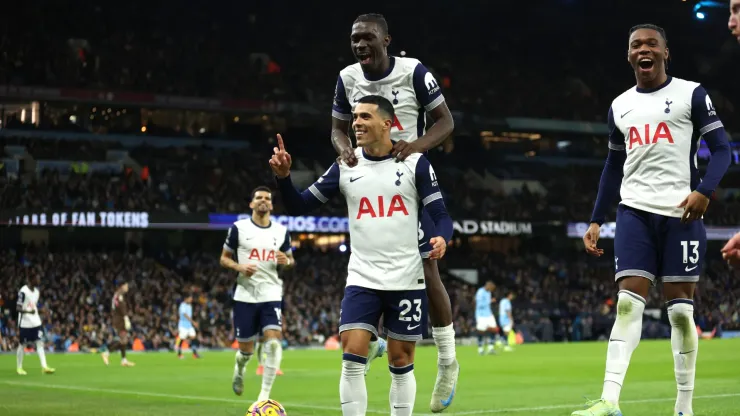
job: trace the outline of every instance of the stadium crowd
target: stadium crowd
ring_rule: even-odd
[[[203,347],[228,348],[234,343],[230,316],[233,276],[220,267],[216,255],[163,252],[146,256],[142,251],[91,251],[81,252],[30,246],[0,253],[0,274],[8,277],[0,281],[0,350],[10,351],[17,342],[15,295],[30,274],[42,275],[40,310],[45,327],[49,347],[59,351],[86,350],[98,347],[112,337],[109,316],[112,293],[121,281],[132,282],[128,298],[132,312],[133,333],[145,349],[172,349],[177,331],[177,308],[185,293],[195,293],[194,318],[199,325],[198,337]],[[465,261],[479,272],[482,280],[490,279],[497,283],[496,298],[501,299],[509,289],[515,290],[514,317],[517,330],[522,332],[526,341],[575,341],[607,338],[614,318],[615,288],[610,264],[582,260],[586,256],[557,257],[520,250],[519,255],[471,252],[452,249],[450,262]],[[285,274],[284,327],[286,342],[291,346],[319,345],[338,332],[339,308],[343,291],[348,255],[339,251],[302,248],[296,251],[297,269]],[[714,261],[710,266],[697,294],[697,324],[706,331],[740,328],[740,288],[736,272],[731,272],[720,262]],[[452,300],[457,336],[474,336],[474,298],[476,287],[454,277],[443,267],[443,276]],[[644,337],[666,337],[670,327],[656,320],[645,320]],[[662,302],[656,289],[649,300],[648,308],[661,308]]]
[[[44,13],[45,5],[31,2],[16,6],[0,33],[0,84],[70,87],[161,93],[186,96],[250,99],[271,102],[302,102],[329,108],[338,71],[352,62],[348,37],[355,11],[322,4],[304,12],[286,14],[275,4],[230,5],[234,9],[225,14],[222,8],[194,7],[179,11],[177,19],[170,19],[172,8],[179,5],[166,0],[155,6],[138,0],[112,3],[75,2],[66,7],[61,2],[55,13]],[[515,117],[528,116],[605,122],[607,108],[613,98],[634,83],[624,59],[627,29],[635,23],[632,15],[611,14],[609,21],[586,19],[554,3],[529,10],[523,5],[476,4],[477,14],[460,9],[440,14],[436,7],[423,8],[393,3],[394,14],[404,16],[403,22],[390,18],[390,32],[394,37],[389,52],[418,57],[438,75],[451,109],[491,117]],[[730,98],[738,96],[730,65],[713,65],[734,58],[721,41],[731,42],[723,32],[719,42],[709,42],[706,37],[692,36],[683,28],[692,25],[690,13],[679,8],[667,8],[661,11],[662,20],[676,25],[667,27],[674,57],[670,68],[682,77],[707,83],[716,107],[731,124],[737,111]],[[531,19],[539,20],[535,30],[520,30],[512,37],[506,29],[519,22],[524,28]],[[505,57],[496,70],[480,63],[479,56]],[[306,24],[310,16],[320,19],[330,15],[334,24]],[[416,28],[429,26],[429,21],[445,30],[435,33],[426,30],[422,36]],[[588,70],[584,70],[583,54],[572,52],[588,50]],[[471,39],[486,39],[473,53]],[[602,12],[598,5],[584,5],[595,14]],[[321,42],[305,42],[307,32]],[[590,36],[594,33],[606,33],[610,36]],[[280,33],[280,36],[263,36],[267,33]],[[563,33],[563,25],[572,29]]]
[[[140,146],[129,152],[130,156],[147,169],[146,178],[127,168],[120,173],[102,172],[63,173],[46,169],[34,176],[0,176],[0,210],[48,209],[85,210],[138,210],[189,213],[249,213],[248,198],[251,189],[263,184],[274,185],[274,179],[262,153],[247,149],[216,149],[204,147],[158,147]],[[455,219],[495,219],[511,221],[587,221],[591,214],[601,172],[599,157],[595,166],[572,166],[561,167],[527,163],[486,164],[470,162],[466,165],[458,160],[465,155],[465,150],[433,151],[429,156],[437,170],[448,208]],[[75,141],[21,138],[0,138],[0,154],[4,146],[22,144],[37,160],[105,160],[105,151],[119,148],[114,144],[101,144],[94,140]],[[740,222],[740,193],[719,190],[706,215],[705,222],[711,225],[733,225]],[[503,186],[496,189],[485,188],[475,177],[489,171],[501,180],[511,179],[525,181],[518,187],[505,192]],[[314,151],[323,159],[313,159],[296,153],[296,158],[316,177],[325,170],[332,157]],[[330,215],[344,215],[347,209],[341,199],[335,199],[320,208],[316,213]],[[722,187],[737,188],[740,176],[731,172],[723,179]],[[280,199],[276,194],[276,213],[284,212]],[[609,218],[615,219],[616,203]],[[74,149],[82,149],[78,159]],[[493,151],[487,155],[495,161]],[[332,151],[328,143],[324,150]]]

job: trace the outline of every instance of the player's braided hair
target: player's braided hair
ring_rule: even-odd
[[[385,18],[382,14],[372,13],[362,14],[357,17],[353,23],[364,22],[374,23],[378,25],[384,35],[388,35],[388,26],[387,22]]]
[[[655,31],[659,33],[662,37],[667,46],[667,38],[665,30],[661,27],[653,24],[640,24],[635,26],[634,26],[630,29],[629,34],[631,37],[631,34],[638,30],[643,29],[650,29]]]

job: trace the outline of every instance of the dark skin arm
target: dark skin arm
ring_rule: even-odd
[[[417,153],[423,153],[440,145],[447,139],[454,129],[454,120],[446,102],[443,102],[428,113],[433,120],[433,124],[424,135],[413,142],[409,143],[401,140],[395,143],[392,154],[397,160],[402,161],[406,159],[410,154]]]
[[[342,120],[332,117],[332,125],[331,138],[333,146],[339,155],[338,162],[342,161],[350,167],[354,167],[357,163],[357,161],[351,141],[348,134],[350,126],[350,120]]]

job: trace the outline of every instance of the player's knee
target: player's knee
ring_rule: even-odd
[[[693,301],[686,299],[675,299],[668,302],[667,306],[669,320],[672,327],[684,330],[694,330],[694,321],[693,317],[694,311]]]
[[[369,353],[369,344],[372,334],[370,332],[363,330],[349,330],[341,333],[341,340],[343,348],[343,352],[363,357],[367,357]]]
[[[618,294],[617,309],[617,318],[627,319],[635,317],[641,317],[646,303],[645,299],[638,294],[627,290],[620,290]]]
[[[239,349],[242,353],[250,355],[253,354],[254,348],[254,343],[250,341],[251,342],[240,342],[238,343],[239,347]]]
[[[406,367],[414,362],[415,342],[394,340],[390,338],[387,347],[388,362],[391,367],[400,368]]]

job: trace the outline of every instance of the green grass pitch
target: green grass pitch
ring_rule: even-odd
[[[30,373],[24,377],[15,374],[15,355],[0,355],[0,415],[91,416],[138,415],[142,416],[185,415],[244,415],[248,406],[258,393],[261,379],[254,375],[256,362],[250,363],[245,384],[245,396],[237,397],[231,391],[233,352],[205,352],[203,360],[177,360],[173,353],[131,354],[131,359],[138,364],[133,368],[120,368],[118,355],[111,355],[111,367],[105,367],[98,355],[48,355],[49,365],[58,369],[55,375],[42,375],[36,354],[26,355],[24,368]],[[585,403],[583,396],[598,398],[601,392],[606,344],[601,343],[520,345],[515,352],[489,356],[478,356],[475,347],[457,347],[461,370],[457,397],[446,414],[473,415],[568,415]],[[273,388],[273,397],[284,405],[289,415],[339,415],[338,383],[341,355],[338,351],[290,350],[284,352],[283,367],[286,375],[278,377]],[[633,357],[623,392],[621,407],[624,414],[630,416],[671,415],[676,392],[670,343],[666,341],[643,341]],[[696,415],[740,415],[740,340],[701,341],[694,404]],[[422,347],[417,353],[415,373],[418,385],[415,415],[429,415],[429,400],[436,370],[436,350],[430,347]],[[389,414],[388,395],[390,378],[384,359],[378,359],[366,379],[369,392],[369,414]]]

